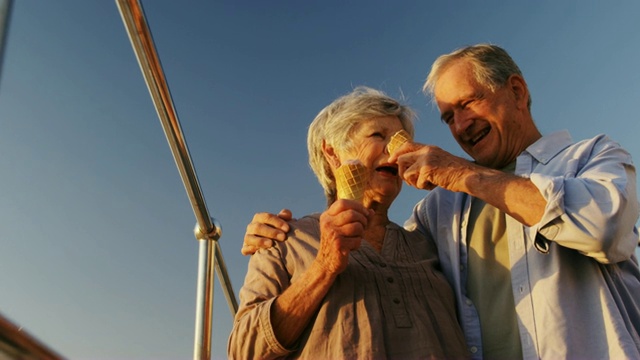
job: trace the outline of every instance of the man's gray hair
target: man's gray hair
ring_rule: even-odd
[[[515,74],[523,77],[522,73],[516,63],[506,51],[498,46],[490,44],[478,44],[458,49],[448,54],[443,55],[437,58],[433,64],[430,72],[423,87],[423,91],[427,94],[433,97],[437,80],[443,71],[456,60],[466,60],[473,66],[475,78],[478,83],[488,88],[493,92],[505,85],[509,77]],[[529,111],[531,107],[531,96],[529,96],[528,105]]]

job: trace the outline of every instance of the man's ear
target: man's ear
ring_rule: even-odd
[[[525,80],[522,76],[516,74],[512,74],[507,80],[508,84],[514,95],[519,108],[528,109],[529,94],[528,87]]]
[[[322,143],[322,150],[325,157],[333,169],[338,168],[341,164],[341,162],[338,155],[335,150],[333,146],[327,144],[325,140],[323,140]]]

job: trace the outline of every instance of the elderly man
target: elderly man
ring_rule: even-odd
[[[497,359],[574,358],[640,358],[640,273],[634,251],[639,239],[635,224],[639,215],[635,171],[630,154],[603,134],[575,143],[566,130],[543,136],[535,126],[530,110],[531,102],[528,87],[520,70],[508,53],[498,46],[479,44],[454,51],[435,60],[424,89],[432,95],[454,138],[474,162],[454,156],[435,146],[408,143],[391,155],[405,181],[418,188],[432,190],[415,208],[405,227],[418,230],[436,242],[443,271],[455,291],[460,319],[470,350],[477,358]],[[282,239],[287,223],[269,214],[258,214],[247,229],[243,253],[251,253],[255,248],[270,245],[268,238]],[[287,219],[291,213],[283,212],[280,217]]]

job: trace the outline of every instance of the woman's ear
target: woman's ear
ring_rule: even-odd
[[[333,169],[338,168],[341,164],[341,162],[338,155],[332,145],[327,144],[325,140],[323,140],[322,143],[322,150],[325,157],[327,161],[331,166]]]

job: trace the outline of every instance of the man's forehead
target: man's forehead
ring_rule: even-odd
[[[453,82],[458,82],[463,81],[469,79],[474,79],[474,73],[472,65],[467,61],[458,59],[460,60],[454,60],[441,69],[434,85],[434,89],[436,93],[439,88],[445,87]]]
[[[449,102],[455,101],[467,97],[473,96],[485,88],[477,82],[472,65],[459,59],[456,64],[452,64],[443,70],[435,83],[433,95],[433,99],[437,103],[442,101]]]

